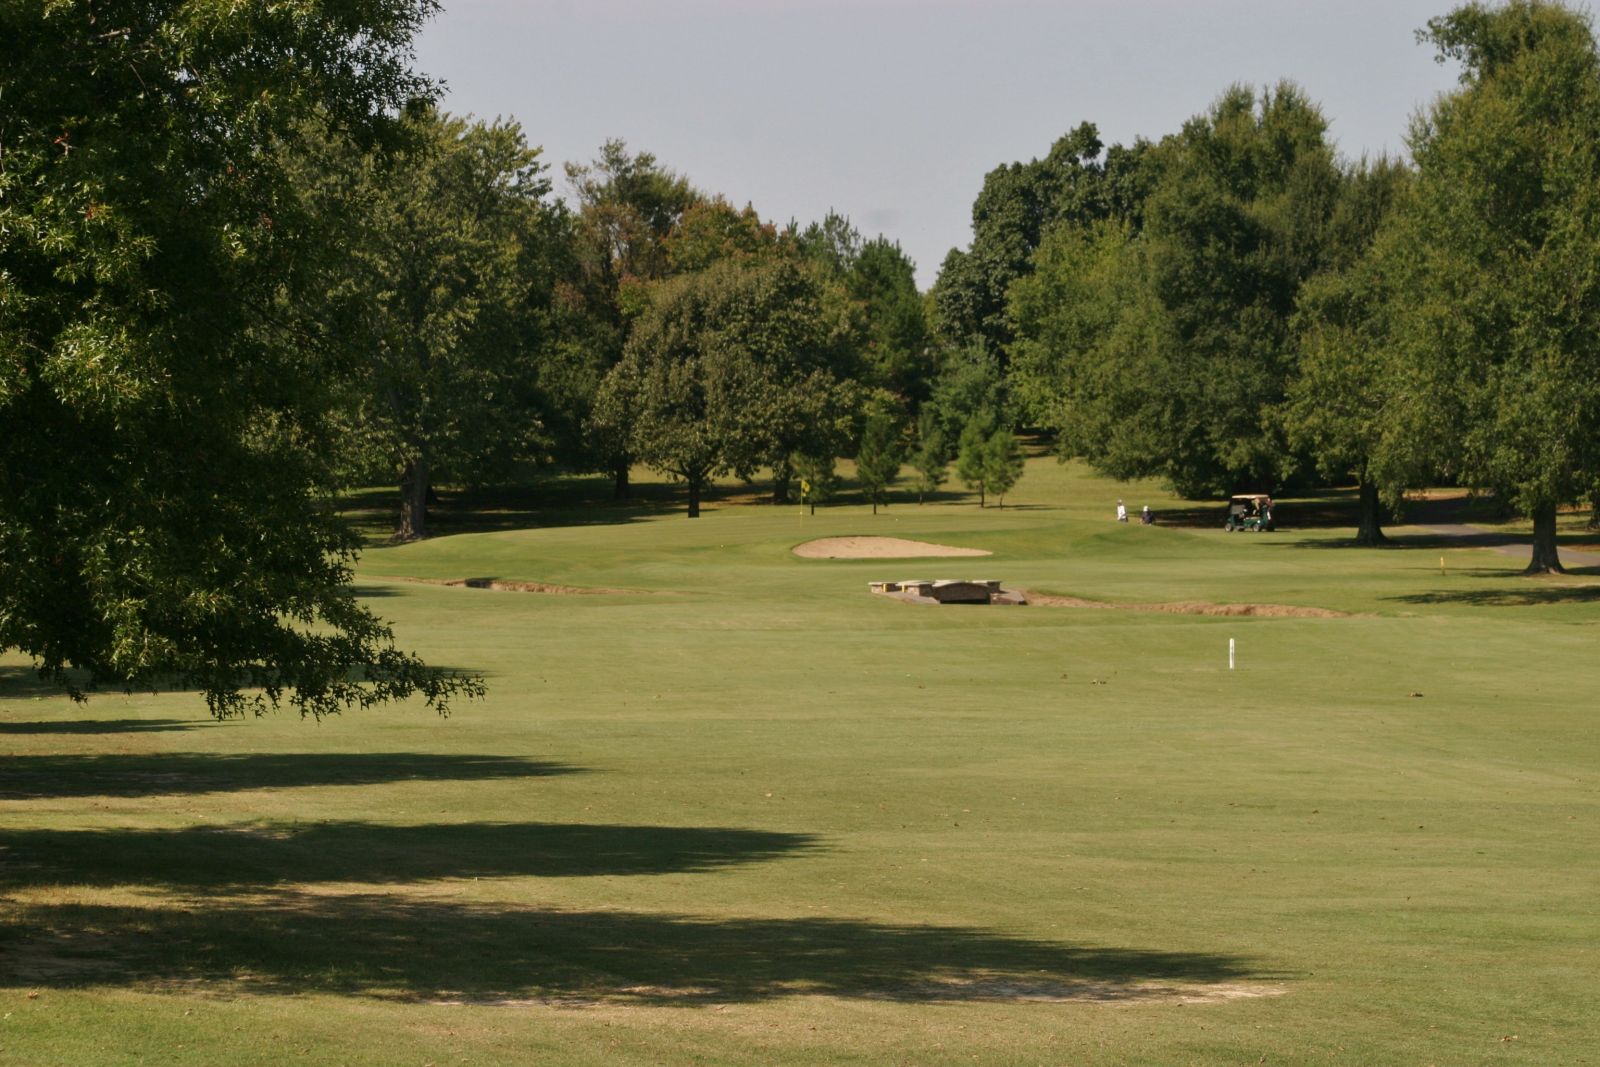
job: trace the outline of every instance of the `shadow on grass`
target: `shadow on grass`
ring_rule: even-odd
[[[382,585],[367,583],[354,583],[350,588],[350,592],[353,597],[360,600],[367,600],[393,597],[402,595],[402,591],[388,585]]]
[[[362,822],[329,822],[310,824],[270,824],[154,830],[46,830],[0,831],[0,884],[12,889],[38,885],[151,885],[211,890],[297,883],[355,882],[393,884],[444,878],[581,877],[703,872],[732,865],[768,861],[817,846],[811,835],[723,828],[521,823],[390,825]]]
[[[41,675],[32,666],[0,666],[0,699],[22,699],[38,697],[65,696],[65,690],[55,682]],[[82,684],[83,675],[76,673],[72,676]]]
[[[0,763],[0,797],[19,799],[100,796],[129,797],[194,794],[318,786],[363,785],[409,781],[458,781],[527,778],[577,773],[582,769],[563,764],[500,756],[405,753],[371,753],[355,754],[305,753],[217,755],[194,753],[151,755],[83,755],[13,756]]]
[[[1455,604],[1482,607],[1516,607],[1600,602],[1600,584],[1577,586],[1537,584],[1530,580],[1515,588],[1504,588],[1461,590],[1440,590],[1386,598],[1392,601],[1418,605],[1442,605]]]
[[[626,524],[643,521],[682,509],[681,489],[669,484],[645,483],[635,486],[629,499],[612,499],[612,483],[606,478],[574,476],[496,488],[439,490],[437,502],[428,507],[429,538],[465,533],[498,532],[530,528]],[[341,500],[340,508],[359,530],[377,546],[391,540],[399,511],[398,492],[387,487],[352,491]]]
[[[1261,536],[1266,537],[1299,530],[1350,528],[1353,535],[1346,545],[1354,543],[1354,528],[1359,525],[1360,512],[1358,495],[1354,487],[1315,490],[1296,490],[1274,501],[1273,512],[1276,530]],[[1158,524],[1185,528],[1223,530],[1229,513],[1229,500],[1220,498],[1214,502],[1190,501],[1154,507]],[[1327,545],[1326,538],[1316,543]]]
[[[198,729],[219,725],[215,719],[193,720],[149,719],[27,721],[19,722],[0,722],[0,735],[54,734],[59,735],[98,735],[103,734],[165,732]],[[4,792],[5,771],[0,770],[0,793]]]
[[[1157,508],[1153,507],[1156,525],[1184,528],[1222,529],[1227,516],[1227,503],[1221,502],[1215,504],[1179,505],[1174,503]],[[1107,514],[1114,513],[1114,507],[1107,507]],[[1136,511],[1130,521],[1137,521]]]
[[[93,679],[86,671],[70,670],[67,677],[90,701],[102,694],[197,694],[202,691],[198,686],[170,676],[143,680],[137,684],[130,685],[113,678]],[[70,700],[69,691],[53,680],[42,676],[32,667],[0,667],[0,699],[51,698]],[[429,667],[445,675],[484,678],[493,676],[493,672],[482,669],[435,663]],[[362,591],[360,596],[405,596],[405,591],[397,587],[386,590]],[[346,680],[365,681],[365,668],[357,667],[346,670]],[[278,710],[293,709],[286,693]]]
[[[1526,547],[1531,546],[1531,536],[1524,534],[1464,528],[1459,532],[1447,533],[1441,532],[1406,534],[1389,534],[1384,546],[1402,549],[1451,549],[1474,548],[1490,549],[1519,546]]]
[[[1297,537],[1284,531],[1259,535],[1283,547],[1298,549],[1389,550],[1444,550],[1477,548],[1492,549],[1521,545],[1525,547],[1530,543],[1528,537],[1485,531],[1457,534],[1433,533],[1416,533],[1398,534],[1385,529],[1384,540],[1377,545],[1363,545],[1357,542],[1353,529],[1349,537]],[[1240,536],[1253,537],[1257,535],[1246,533]]]
[[[309,992],[488,1004],[533,1001],[659,1005],[762,1000],[805,994],[901,1001],[955,1001],[1078,998],[1102,1001],[1183,993],[1204,997],[1206,986],[1269,978],[1239,956],[1072,944],[1015,937],[968,927],[905,925],[842,919],[713,919],[682,915],[542,910],[371,895],[329,896],[292,893],[238,902],[235,907],[143,908],[80,904],[27,906],[19,910],[6,933],[17,983],[30,986],[206,986],[224,994]]]

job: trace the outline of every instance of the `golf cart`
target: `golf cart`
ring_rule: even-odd
[[[1244,494],[1231,497],[1224,529],[1230,532],[1245,530],[1256,532],[1271,531],[1275,528],[1273,517],[1273,502],[1269,495],[1263,494]]]

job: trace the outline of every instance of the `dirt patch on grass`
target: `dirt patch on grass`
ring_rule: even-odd
[[[1105,982],[986,980],[958,980],[952,979],[892,990],[864,990],[847,997],[795,991],[800,995],[826,999],[860,999],[903,1002],[1068,1003],[1138,1003],[1175,1002],[1189,1004],[1211,1004],[1284,995],[1288,991],[1277,985],[1235,982],[1127,983]],[[587,1010],[626,1010],[688,1004],[721,1007],[725,991],[697,986],[665,987],[652,985],[621,987],[610,993],[559,995],[536,997],[478,997],[448,996],[423,999],[430,1005],[515,1008],[553,1008]]]
[[[1282,987],[1238,982],[1226,983],[1185,982],[1179,983],[1125,983],[990,980],[954,980],[934,983],[897,993],[876,995],[884,999],[907,1000],[1064,1003],[1085,1002],[1120,1003],[1144,1003],[1160,1001],[1176,1001],[1184,1003],[1212,1003],[1283,995],[1286,991]]]
[[[644,591],[601,587],[580,587],[540,582],[513,581],[491,578],[435,579],[401,576],[368,575],[375,580],[501,591],[579,596],[600,595],[638,595]]]
[[[990,556],[991,552],[984,550],[943,545],[892,537],[870,536],[848,536],[817,539],[800,544],[793,549],[794,554],[803,558],[820,559],[892,559],[901,558]]]
[[[1066,596],[1055,596],[1024,591],[1026,602],[1031,606],[1059,607],[1104,610],[1119,610],[1211,616],[1259,617],[1338,618],[1348,617],[1349,613],[1323,608],[1289,605],[1267,604],[1221,604],[1193,601],[1150,603],[1113,603]]]

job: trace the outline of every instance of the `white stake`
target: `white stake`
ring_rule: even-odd
[[[1229,669],[1231,670],[1235,669],[1235,660],[1236,646],[1235,639],[1230,638],[1228,651]]]

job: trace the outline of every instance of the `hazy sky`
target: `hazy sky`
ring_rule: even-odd
[[[564,194],[563,161],[591,159],[603,140],[617,136],[689,178],[700,189],[754,204],[765,219],[809,223],[833,207],[869,236],[880,232],[899,242],[917,264],[919,285],[930,285],[947,250],[970,241],[970,208],[985,173],[1000,163],[1043,155],[1057,136],[1088,119],[1109,143],[1170,133],[1236,81],[1258,86],[1291,77],[1321,104],[1344,155],[1402,152],[1410,114],[1455,83],[1456,69],[1435,64],[1431,48],[1416,44],[1414,32],[1448,5],[1412,0],[792,0],[446,0],[446,10],[425,30],[419,44],[420,67],[448,84],[445,106],[453,112],[517,118],[532,142],[541,145]]]

